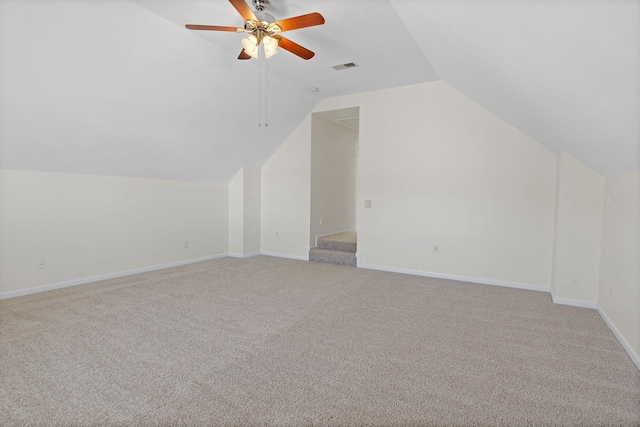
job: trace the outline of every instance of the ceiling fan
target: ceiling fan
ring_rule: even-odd
[[[264,11],[269,4],[269,0],[253,0],[253,4],[256,10],[255,14],[244,0],[228,0],[245,20],[244,27],[217,26],[205,25],[187,24],[186,29],[197,30],[250,33],[248,37],[242,40],[243,49],[237,59],[244,60],[258,57],[261,44],[267,58],[275,54],[278,46],[306,60],[311,59],[315,53],[292,41],[280,35],[282,32],[324,24],[325,20],[321,14],[316,12],[277,21],[271,14]]]

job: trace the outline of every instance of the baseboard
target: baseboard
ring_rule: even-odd
[[[421,270],[405,269],[382,266],[367,264],[358,264],[360,268],[414,275],[428,277],[452,280],[468,282],[473,283],[512,288],[544,292],[549,292],[549,288],[543,286],[511,282],[500,281],[488,279],[482,279],[465,276],[461,276],[429,272]]]
[[[0,293],[0,300],[53,290],[105,280],[143,273],[169,268],[177,267],[200,262],[223,258],[228,256],[228,253],[175,262],[129,270],[102,275],[67,281],[25,289],[23,290]]]
[[[238,258],[242,259],[249,258],[261,255],[261,252],[256,252],[246,254],[234,253],[229,253],[228,255],[229,257]]]
[[[309,260],[308,251],[307,249],[307,255],[305,256],[300,256],[288,254],[279,253],[271,252],[264,252],[266,251],[261,252],[261,255],[275,257],[279,258],[283,258],[297,260],[307,261]]]
[[[596,309],[598,313],[624,349],[627,353],[638,369],[640,371],[640,356],[633,350],[624,337],[615,326],[602,309],[597,303],[596,305]]]
[[[549,290],[550,295],[553,303],[557,304],[577,307],[593,309],[597,309],[597,304],[592,302],[588,302],[577,300],[571,299],[559,298],[555,297],[552,290]]]

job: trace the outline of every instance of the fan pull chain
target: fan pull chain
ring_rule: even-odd
[[[259,120],[258,126],[261,127],[262,120],[262,65],[263,59],[262,53],[260,48],[258,46],[259,78],[258,80],[259,88],[258,117],[258,122]]]
[[[266,61],[266,51],[265,54],[265,104],[265,109],[264,114],[265,112],[265,127],[268,127],[268,74],[269,76],[268,69],[268,61]]]
[[[258,48],[259,74],[259,88],[258,117],[259,121],[258,126],[262,128],[263,109],[264,107],[264,127],[268,127],[268,63],[266,60],[266,55],[263,49]],[[264,104],[263,101],[263,91],[264,93]]]

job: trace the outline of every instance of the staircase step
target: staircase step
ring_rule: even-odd
[[[309,259],[310,261],[336,264],[356,267],[356,259],[355,252],[347,251],[343,251],[327,249],[318,248],[314,248],[310,250]]]
[[[352,252],[354,253],[357,252],[357,243],[339,240],[335,240],[330,237],[332,236],[328,236],[324,238],[318,238],[318,248],[323,249],[339,251]]]

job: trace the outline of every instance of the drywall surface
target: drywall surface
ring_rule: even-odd
[[[240,257],[259,254],[260,250],[261,194],[261,172],[259,167],[242,167],[229,183],[229,256]]]
[[[244,249],[244,174],[244,168],[241,168],[229,183],[228,187],[229,203],[229,236],[228,251],[231,256],[242,256]]]
[[[308,259],[308,252],[310,221],[310,167],[311,145],[311,116],[308,116],[263,166],[261,172],[261,253],[301,259]]]
[[[560,153],[558,157],[558,167],[556,197],[556,220],[554,246],[554,257],[551,287],[554,299],[596,304],[598,296],[599,269],[600,259],[600,244],[602,232],[603,199],[605,178],[566,153]]]
[[[261,169],[257,167],[244,167],[244,198],[243,202],[244,206],[243,215],[242,214],[244,232],[243,241],[243,255],[258,254],[261,250],[260,238],[261,220]]]
[[[358,203],[363,207],[364,200],[372,200],[372,209],[358,208],[358,247],[361,265],[420,271],[546,287],[550,287],[555,195],[556,155],[503,121],[444,82],[434,82],[325,100],[316,108],[316,112],[360,106],[360,120],[358,167]],[[439,252],[434,252],[433,245],[439,245]]]
[[[605,183],[605,201],[601,250],[600,279],[598,306],[635,354],[636,365],[640,362],[640,169],[629,173],[607,177]]]
[[[226,254],[228,242],[228,196],[226,183],[193,182],[24,171],[0,170],[0,294],[25,290],[30,288],[204,257]],[[40,260],[45,260],[44,269],[40,269]]]
[[[566,151],[602,175],[610,175],[640,168],[640,20],[640,2],[636,0],[557,1],[503,0],[464,1],[389,0],[425,55],[441,78],[554,152]]]
[[[216,182],[229,181],[243,165],[262,165],[313,108],[319,95],[307,91],[306,77],[296,83],[286,77],[298,72],[295,66],[270,67],[269,75],[269,119],[272,124],[267,131],[258,126],[258,109],[251,106],[257,97],[259,71],[255,64],[237,60],[240,36],[190,31],[183,26],[189,22],[243,22],[227,1],[206,1],[108,0],[104,1],[50,0],[0,0],[0,138],[2,145],[0,168],[11,169]],[[430,69],[427,61],[419,55],[412,61],[421,71],[414,69],[389,79],[387,84],[397,84]]]
[[[318,116],[315,113],[312,117],[311,163],[311,215],[310,246],[315,246],[315,236],[356,229],[356,172],[357,150],[357,134],[355,130]]]

